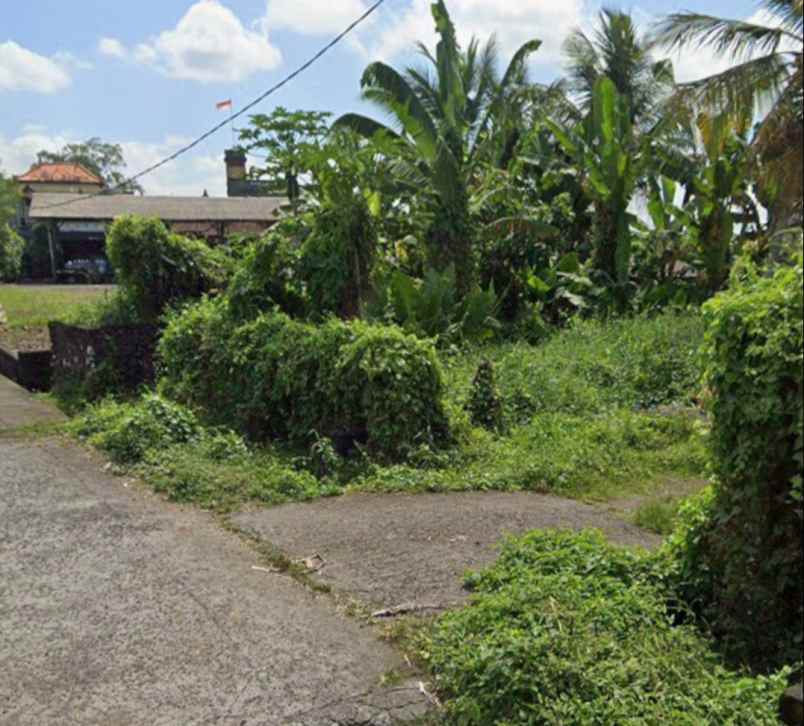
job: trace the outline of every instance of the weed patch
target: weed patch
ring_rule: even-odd
[[[497,564],[468,579],[476,594],[470,607],[442,616],[421,648],[421,657],[428,662],[438,690],[445,702],[447,722],[465,725],[535,726],[544,724],[595,723],[603,726],[628,723],[707,725],[727,723],[775,724],[777,699],[786,686],[787,669],[765,678],[727,669],[694,624],[673,625],[661,559],[608,545],[599,533],[536,532],[508,541]]]

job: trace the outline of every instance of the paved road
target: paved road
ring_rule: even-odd
[[[253,725],[386,724],[422,711],[422,698],[409,683],[388,690],[376,687],[383,673],[400,666],[396,652],[376,638],[374,631],[334,611],[332,603],[285,576],[253,570],[258,558],[246,545],[203,512],[168,505],[135,484],[104,474],[101,460],[80,448],[57,440],[29,441],[0,437],[0,722],[3,726],[100,725],[188,726],[192,724]]]
[[[316,551],[326,563],[316,576],[319,580],[377,607],[394,607],[411,602],[431,606],[447,607],[464,602],[469,594],[461,587],[466,569],[478,569],[496,560],[500,539],[506,534],[518,534],[533,529],[553,528],[578,530],[586,528],[600,528],[612,542],[629,546],[656,547],[662,539],[600,508],[573,500],[530,492],[469,492],[444,494],[358,494],[257,510],[234,515],[235,524],[269,541],[293,558]]]
[[[5,430],[38,424],[58,423],[65,420],[64,416],[57,410],[48,404],[32,397],[29,393],[7,378],[0,374],[0,432]]]

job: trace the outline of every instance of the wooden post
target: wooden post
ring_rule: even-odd
[[[55,253],[55,245],[54,234],[56,226],[55,222],[51,222],[47,225],[48,233],[48,238],[49,252],[51,264],[51,275],[54,280],[57,275]]]

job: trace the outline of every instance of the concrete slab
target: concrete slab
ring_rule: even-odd
[[[377,639],[375,630],[335,612],[329,597],[317,595],[290,578],[253,569],[259,563],[253,551],[206,513],[170,505],[133,483],[105,474],[99,456],[59,441],[0,439],[0,722],[5,726],[51,725],[162,726],[181,724],[308,726],[362,723],[380,726],[423,712],[424,700],[413,683],[386,690],[378,687],[382,673],[402,666],[394,649]]]
[[[0,374],[0,431],[41,424],[58,423],[65,420],[64,415],[54,406],[38,399],[12,381]]]
[[[462,588],[463,572],[490,564],[496,558],[498,541],[506,533],[518,534],[535,528],[600,529],[615,543],[656,547],[661,539],[600,508],[573,500],[525,492],[468,493],[400,495],[352,495],[241,513],[232,518],[236,525],[267,540],[294,558],[319,554],[326,564],[317,574],[318,579],[375,606],[385,608],[410,603],[448,607],[460,603],[469,596]]]

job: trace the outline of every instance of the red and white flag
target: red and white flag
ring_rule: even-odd
[[[232,109],[232,101],[233,100],[229,99],[227,100],[216,103],[216,106],[217,110],[222,110],[226,108]]]

